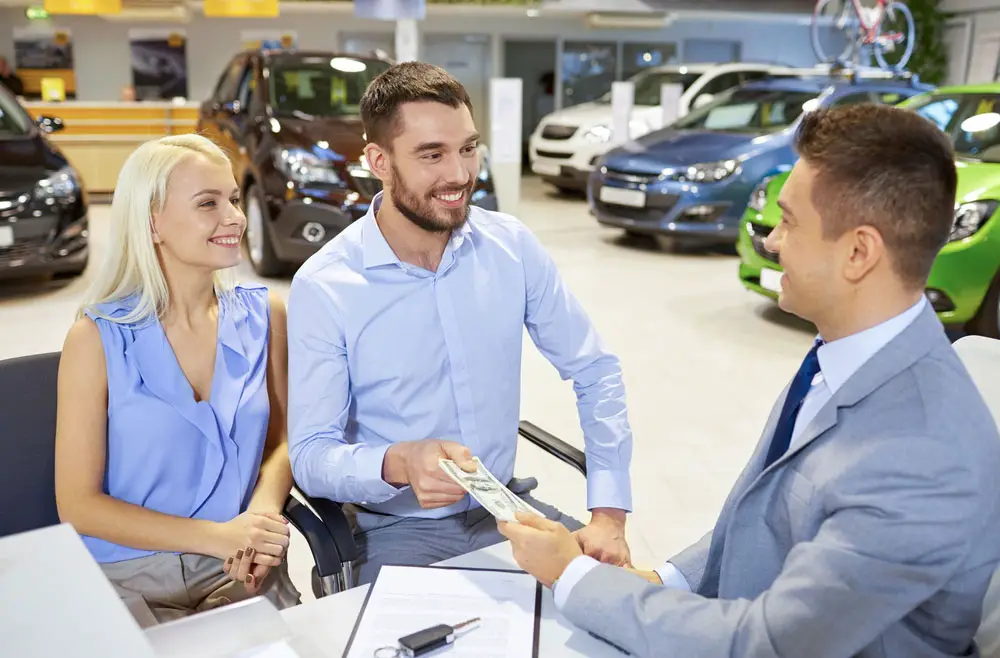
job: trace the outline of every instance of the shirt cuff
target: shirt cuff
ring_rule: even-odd
[[[690,585],[682,573],[671,563],[667,562],[661,568],[654,570],[660,578],[664,586],[669,588],[687,591],[691,591]]]
[[[582,555],[572,561],[567,567],[555,584],[554,591],[554,600],[555,604],[560,611],[564,608],[573,589],[590,571],[600,565],[600,562],[588,556]]]
[[[367,447],[355,453],[358,475],[360,480],[357,489],[364,494],[365,500],[355,501],[343,501],[341,502],[378,503],[385,502],[406,491],[409,487],[397,488],[383,480],[383,464],[389,445],[382,447]]]
[[[619,509],[628,512],[632,512],[631,481],[629,470],[588,470],[587,483],[588,509],[603,508]]]

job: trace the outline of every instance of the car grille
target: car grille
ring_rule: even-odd
[[[366,175],[352,174],[351,177],[356,190],[361,194],[367,197],[372,198],[382,190],[382,182],[377,177],[370,175]]]
[[[650,184],[658,180],[660,174],[635,173],[606,167],[605,178],[623,182],[644,185]]]
[[[670,195],[652,194],[647,196],[645,208],[638,208],[605,203],[598,200],[595,204],[599,212],[609,216],[632,220],[640,222],[659,222],[666,214],[670,212],[679,200],[679,195]]]
[[[568,153],[561,153],[543,150],[537,150],[537,156],[552,159],[568,159],[572,157],[572,154]]]
[[[578,128],[575,126],[569,126],[554,124],[549,124],[544,127],[542,131],[542,138],[552,140],[568,140],[577,132]]]
[[[44,255],[45,250],[49,238],[47,236],[21,240],[6,248],[0,248],[0,266],[9,266],[17,264],[21,261],[25,261],[32,260]]]
[[[778,264],[778,255],[767,250],[763,244],[773,229],[769,227],[754,223],[748,222],[747,227],[753,248],[758,255],[772,263]]]

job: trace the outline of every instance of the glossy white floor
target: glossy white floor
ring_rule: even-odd
[[[769,302],[743,290],[738,281],[736,257],[714,253],[671,253],[622,239],[620,231],[599,227],[581,200],[557,197],[534,179],[525,179],[519,216],[542,240],[559,266],[562,276],[584,305],[609,346],[622,360],[635,443],[632,471],[635,509],[627,527],[636,565],[651,567],[708,531],[730,487],[757,440],[770,406],[809,348],[813,329],[781,313]],[[3,283],[0,289],[0,358],[59,349],[87,280],[86,276],[67,284]],[[525,333],[521,416],[577,445],[583,446],[571,383],[561,381],[556,372],[535,349]],[[522,443],[517,466],[517,475],[539,477],[538,497],[583,520],[590,518],[585,511],[585,484],[581,475]],[[297,537],[289,557],[293,575],[305,598],[311,597],[308,575],[311,565],[306,544]],[[92,212],[93,270],[107,247],[108,207],[95,205]],[[267,282],[279,291],[287,292],[288,279]]]

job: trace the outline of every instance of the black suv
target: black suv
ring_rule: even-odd
[[[363,158],[364,138],[359,109],[360,100],[370,81],[390,66],[390,62],[378,58],[316,51],[262,51],[245,51],[234,58],[220,78],[212,98],[202,104],[197,128],[231,154],[236,179],[242,190],[247,218],[247,247],[254,270],[262,276],[276,276],[301,263],[352,222],[364,216],[375,194],[381,189],[381,182],[369,171]],[[498,205],[485,151],[472,203],[494,211]]]
[[[0,279],[47,274],[80,275],[85,269],[89,258],[87,205],[86,196],[78,175],[58,148],[46,138],[46,134],[63,128],[61,120],[53,117],[40,117],[36,123],[15,98],[0,84]]]

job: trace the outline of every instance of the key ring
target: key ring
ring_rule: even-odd
[[[382,647],[375,650],[372,658],[401,658],[401,653],[399,649],[395,647]]]

